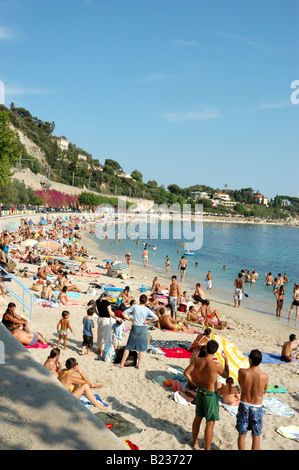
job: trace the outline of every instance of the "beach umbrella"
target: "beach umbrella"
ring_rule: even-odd
[[[41,241],[38,243],[38,247],[44,248],[51,249],[55,250],[58,249],[59,245],[59,243],[53,240],[48,240],[46,241]]]
[[[38,244],[38,241],[33,239],[26,239],[28,240],[24,240],[21,244],[23,246],[28,247],[32,247]]]
[[[224,349],[228,357],[229,366],[229,370],[230,376],[234,377],[234,380],[238,381],[238,372],[240,368],[249,368],[249,363],[248,359],[232,342],[227,339],[223,337],[218,336],[212,333],[210,338],[214,340],[220,345],[216,353],[217,358],[224,368],[224,360],[221,353]]]

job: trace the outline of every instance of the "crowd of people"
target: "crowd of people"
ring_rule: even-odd
[[[164,330],[185,332],[193,325],[200,325],[204,328],[192,343],[190,363],[183,373],[190,388],[196,391],[196,405],[192,431],[194,449],[198,448],[198,437],[202,419],[206,419],[205,438],[205,450],[211,448],[215,422],[219,420],[219,397],[227,404],[236,404],[238,408],[236,426],[238,433],[238,449],[244,449],[247,432],[252,430],[252,449],[259,449],[263,422],[262,411],[262,399],[268,387],[268,375],[259,369],[263,354],[256,349],[249,353],[249,369],[240,369],[237,386],[229,373],[229,359],[223,351],[224,368],[214,359],[219,346],[217,342],[209,338],[213,329],[223,330],[227,326],[218,309],[213,309],[207,295],[211,294],[213,277],[210,270],[206,275],[206,291],[199,282],[195,284],[194,294],[182,291],[176,275],[172,276],[169,285],[161,285],[157,275],[153,281],[150,295],[141,294],[138,298],[132,295],[130,287],[126,286],[118,295],[116,303],[112,301],[114,294],[108,288],[95,300],[80,302],[67,297],[70,292],[82,294],[82,289],[72,280],[72,276],[95,277],[88,268],[87,262],[89,255],[84,247],[79,247],[80,234],[74,223],[66,224],[56,218],[51,229],[46,230],[41,218],[36,231],[33,224],[24,219],[22,226],[12,235],[6,231],[2,233],[0,243],[0,270],[8,264],[10,257],[17,263],[27,263],[36,267],[36,281],[42,285],[40,296],[45,301],[59,302],[64,308],[57,326],[57,345],[51,349],[44,365],[64,387],[79,400],[83,395],[99,410],[107,409],[95,397],[93,389],[103,387],[97,383],[92,383],[79,366],[75,357],[67,358],[64,368],[61,363],[61,348],[68,350],[67,336],[72,330],[69,306],[82,306],[87,311],[82,319],[82,333],[81,356],[90,355],[96,343],[97,360],[105,361],[107,351],[113,347],[115,351],[122,349],[121,361],[114,366],[124,370],[130,351],[138,351],[137,370],[142,368],[144,356],[148,349],[148,324]],[[27,346],[33,346],[38,342],[49,345],[40,333],[31,331],[27,319],[16,313],[16,303],[9,302],[1,321],[19,342]],[[257,271],[250,272],[240,272],[234,283],[234,306],[240,307],[245,282],[256,282],[258,278]],[[281,315],[287,278],[281,276],[271,281],[271,272],[266,277],[265,284],[272,286],[277,302],[277,316]],[[297,337],[293,333],[281,348],[281,361],[290,362],[299,358]],[[295,284],[293,301],[289,316],[295,306],[297,320],[299,313],[299,286]],[[178,266],[182,283],[186,273],[187,263],[183,255]],[[1,296],[5,297],[5,274],[3,269],[0,273]],[[144,267],[148,266],[149,253],[146,245],[142,255]],[[165,265],[168,276],[171,263],[167,255]],[[20,248],[30,241],[38,241],[31,247]],[[126,324],[130,326],[128,338],[125,343]],[[57,248],[50,247],[50,242],[57,243]],[[75,266],[69,261],[79,261],[79,265]],[[219,382],[219,376],[226,382]],[[131,256],[126,259],[129,265]]]

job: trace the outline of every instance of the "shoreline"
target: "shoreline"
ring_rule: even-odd
[[[176,402],[171,397],[171,389],[153,381],[162,376],[168,381],[174,374],[168,369],[176,367],[185,369],[189,363],[189,359],[167,357],[149,353],[144,354],[143,368],[139,371],[133,367],[119,369],[110,363],[95,361],[96,341],[91,356],[81,356],[82,334],[82,320],[86,313],[86,307],[69,307],[71,325],[74,332],[69,335],[66,350],[61,350],[62,365],[70,357],[75,357],[86,375],[93,381],[105,385],[99,390],[94,392],[100,394],[102,400],[109,405],[107,412],[118,413],[143,431],[125,436],[138,446],[140,450],[177,452],[192,450],[192,439],[191,430],[196,408],[192,405],[186,406]],[[267,316],[248,309],[243,305],[238,309],[233,308],[228,302],[219,298],[211,301],[212,307],[219,309],[221,317],[232,325],[234,329],[212,330],[218,335],[231,341],[244,355],[257,348],[266,353],[280,354],[282,346],[292,332],[296,334],[297,329]],[[294,424],[298,418],[298,400],[296,396],[298,389],[298,377],[290,369],[289,364],[261,364],[261,368],[269,374],[269,384],[283,385],[287,390],[287,394],[277,396],[295,412],[295,417],[265,415],[260,449],[269,450],[298,450],[298,443],[281,436],[275,431],[277,427]],[[105,251],[104,240],[100,247],[96,239],[92,240],[88,231],[83,229],[81,243],[94,258],[88,261],[89,268],[102,273],[95,278],[97,283],[112,284],[122,289],[129,284],[133,296],[138,300],[141,293],[139,288],[144,284],[151,286],[155,273],[151,266],[147,268],[133,264],[128,269],[129,278],[125,280],[105,276],[105,270],[97,268],[109,254]],[[58,337],[56,329],[63,307],[47,308],[35,303],[32,321],[30,325],[32,330],[41,332],[45,339],[52,342],[55,348]],[[212,446],[212,450],[237,450],[237,432],[235,428],[235,419],[225,408],[219,407],[220,421],[216,423]],[[197,334],[159,330],[155,328],[148,330],[153,341],[176,341],[184,343],[192,343]],[[51,349],[28,349],[39,363],[43,365]],[[85,292],[91,279],[70,276]],[[83,302],[97,298],[89,294],[81,294]],[[168,280],[161,274],[158,279],[164,284],[170,284],[171,271]],[[22,281],[28,287],[32,287],[32,279],[22,277]],[[199,446],[203,447],[203,428],[199,436]],[[183,289],[191,294],[190,288],[183,283]],[[128,337],[128,332],[122,341],[125,347]],[[126,328],[130,329],[130,322],[125,322]],[[98,410],[91,408],[89,412],[94,413]],[[98,297],[104,290],[97,290]],[[51,405],[55,408],[55,396]],[[250,448],[250,436],[246,447]],[[293,368],[298,368],[298,364],[292,364]],[[201,331],[199,324],[196,330]],[[19,307],[17,312],[22,314]]]

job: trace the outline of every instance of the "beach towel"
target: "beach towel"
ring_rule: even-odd
[[[290,417],[295,415],[294,411],[287,405],[276,397],[266,397],[262,399],[263,414],[276,415],[281,416]],[[232,416],[237,416],[238,406],[235,406],[223,404],[221,398],[219,401],[219,405],[226,409]]]
[[[262,402],[263,406],[263,410],[265,414],[277,415],[281,416],[290,417],[295,415],[295,412],[287,405],[279,399],[276,397],[265,397]]]
[[[299,442],[299,427],[297,426],[292,425],[290,426],[284,427],[280,427],[276,429],[276,432],[287,438],[297,440],[295,441]]]
[[[286,362],[280,360],[280,354],[273,354],[262,352],[262,363],[265,364],[286,364]],[[250,355],[247,353],[243,354],[247,357]]]
[[[187,406],[194,406],[194,404],[189,401],[188,401],[182,396],[180,391],[175,391],[177,392],[171,392],[170,398],[174,400],[176,403]]]
[[[77,292],[67,291],[67,296],[69,297],[80,298],[81,296],[81,294]],[[60,291],[54,291],[55,296],[56,295],[58,295],[62,292]]]
[[[42,344],[41,342],[37,341],[38,342],[34,344],[36,345],[29,346],[31,345],[25,345],[24,344],[25,348],[29,349],[33,348],[34,349],[46,349],[54,346],[50,344]]]
[[[129,421],[123,417],[118,413],[97,412],[93,414],[107,426],[108,424],[109,429],[118,437],[126,436],[131,434],[140,433],[144,431],[144,429],[139,428],[133,423]]]
[[[189,350],[191,348],[191,344],[193,344],[189,341],[185,341],[165,340],[167,341],[159,340],[151,340],[151,344],[153,347],[170,349],[171,348],[184,348]]]
[[[182,348],[172,348],[168,349],[164,348],[161,348],[161,349],[165,354],[166,357],[173,358],[186,358],[190,359],[191,357],[191,353],[188,349]]]
[[[287,393],[287,390],[280,386],[276,385],[271,385],[269,384],[267,389],[267,393]]]
[[[224,349],[228,357],[229,365],[230,376],[232,376],[238,382],[238,370],[241,368],[249,368],[249,362],[247,358],[232,342],[227,339],[223,337],[218,336],[212,333],[210,338],[218,342],[219,346],[218,350],[216,354],[217,358],[224,368],[224,360],[221,353]]]
[[[87,407],[89,408],[94,406],[84,395],[80,397],[80,401]],[[98,394],[94,394],[94,395],[96,399],[100,404],[105,406],[108,407],[109,405],[103,402]]]

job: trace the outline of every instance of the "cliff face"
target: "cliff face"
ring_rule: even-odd
[[[17,133],[20,141],[27,151],[28,154],[36,158],[42,165],[46,165],[46,158],[45,153],[41,150],[39,146],[35,144],[32,140],[29,139],[25,133],[21,130],[16,128],[12,125],[12,129]]]

